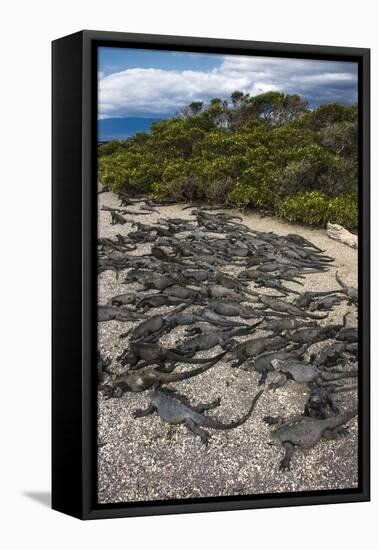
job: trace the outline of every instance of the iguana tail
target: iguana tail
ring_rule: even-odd
[[[228,423],[223,423],[213,418],[201,415],[202,417],[201,425],[206,427],[223,430],[227,430],[235,428],[243,424],[251,415],[253,411],[258,400],[262,394],[264,390],[260,390],[255,396],[249,409],[246,414],[239,419],[239,420]]]
[[[256,327],[262,323],[264,319],[264,317],[262,317],[262,319],[252,325],[244,326],[246,327],[237,328],[233,331],[232,331],[231,337],[246,335],[250,334],[255,328]]]
[[[353,409],[355,410],[347,411],[346,413],[334,416],[335,417],[330,417],[320,421],[321,423],[325,425],[325,429],[330,429],[332,430],[347,423],[350,420],[356,416],[358,412],[357,409]]]
[[[209,362],[202,366],[192,369],[189,371],[178,373],[162,373],[162,382],[168,383],[169,382],[175,382],[184,380],[200,374],[205,372],[216,364],[227,352],[223,352],[213,358],[213,360],[208,359]]]
[[[356,369],[355,371],[347,372],[322,372],[321,374],[321,378],[326,381],[338,380],[340,379],[357,377],[358,376],[358,372]]]
[[[329,314],[322,315],[318,315],[307,312],[304,312],[304,315],[309,318],[316,319],[323,319],[327,318]]]
[[[346,290],[347,289],[347,285],[343,282],[339,275],[338,271],[336,271],[335,278],[336,276],[336,280],[342,288]]]
[[[179,353],[169,350],[168,349],[168,354],[167,359],[185,363],[194,364],[203,364],[211,362],[216,362],[220,360],[227,352],[223,352],[215,356],[206,358],[199,359],[188,357],[185,355],[180,355]]]
[[[340,386],[334,389],[333,390],[333,394],[335,393],[339,393],[351,391],[356,390],[358,387],[358,385],[354,384],[352,385],[344,386]]]

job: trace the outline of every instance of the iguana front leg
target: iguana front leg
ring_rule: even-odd
[[[196,412],[201,413],[208,410],[215,408],[220,405],[221,401],[221,399],[219,398],[214,401],[210,403],[197,405],[194,409]]]
[[[185,426],[194,434],[199,436],[202,442],[206,446],[208,445],[209,437],[209,436],[208,432],[201,428],[191,419],[187,419],[185,422]]]
[[[285,448],[285,455],[281,462],[280,463],[279,469],[282,471],[290,470],[290,463],[293,456],[295,449],[295,447],[291,442],[287,441],[283,443],[283,447]]]
[[[336,415],[340,414],[340,410],[339,409],[336,405],[333,400],[329,395],[327,399],[328,403],[328,404],[332,412]]]
[[[154,413],[155,411],[155,407],[151,404],[145,409],[136,409],[133,413],[133,417],[136,418],[141,418],[149,415]]]
[[[329,440],[335,440],[348,435],[349,434],[349,430],[348,429],[343,427],[339,427],[332,430],[333,429],[328,429],[323,432],[323,437]]]
[[[287,380],[288,380],[286,375],[282,374],[279,380],[275,382],[273,382],[269,385],[269,389],[271,389],[274,391],[279,388],[284,386],[287,382]]]
[[[248,359],[242,358],[244,359],[239,359],[235,362],[231,364],[231,367],[234,368],[238,368],[244,364],[247,360]]]
[[[267,376],[269,371],[265,370],[261,373],[261,377],[258,382],[259,387],[260,385],[264,385],[266,382]]]

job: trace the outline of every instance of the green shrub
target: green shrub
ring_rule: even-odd
[[[233,190],[228,193],[226,201],[229,205],[242,209],[246,208],[253,203],[253,188],[242,184],[239,181],[235,186]]]
[[[117,140],[113,140],[106,143],[99,145],[98,150],[98,156],[100,157],[108,155],[112,155],[117,152],[120,152],[121,150],[125,150],[125,145],[126,141]]]
[[[356,106],[324,105],[310,111],[299,97],[270,92],[253,97],[238,91],[231,95],[231,103],[216,98],[207,105],[195,102],[180,111],[177,116],[152,124],[150,132],[140,132],[124,141],[115,141],[99,146],[98,173],[100,183],[110,185],[113,190],[128,188],[138,192],[151,193],[159,200],[185,201],[200,200],[229,204],[239,208],[253,208],[273,211],[289,220],[313,224],[325,224],[328,220],[353,228],[357,223],[358,140]]]
[[[292,222],[301,222],[313,225],[325,225],[327,222],[336,223],[348,228],[353,228],[357,226],[358,215],[357,208],[357,199],[355,195],[343,195],[338,197],[330,198],[319,192],[302,192],[277,201],[275,210],[277,215],[286,219]]]
[[[128,171],[126,157],[119,154],[111,154],[109,155],[104,155],[98,159],[98,176],[99,180],[103,185],[108,184],[114,191],[126,184]]]
[[[347,228],[356,228],[358,224],[358,203],[356,194],[352,194],[348,195],[342,195],[333,198],[328,201],[328,208],[327,221],[341,225]]]
[[[167,199],[179,202],[184,201],[191,201],[198,197],[198,182],[192,170],[191,163],[185,161],[179,158],[174,160],[166,161],[164,164],[162,174],[160,180],[154,182],[152,186],[153,197],[159,200],[163,200]]]

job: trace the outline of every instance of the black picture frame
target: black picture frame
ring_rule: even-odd
[[[370,178],[370,49],[168,36],[92,31],[85,30],[52,42],[52,66],[53,122],[52,129],[53,235],[52,388],[52,509],[83,519],[89,519],[228,510],[368,501],[370,497]],[[97,78],[96,51],[99,46],[111,46],[219,53],[260,55],[314,59],[357,61],[359,68],[359,156],[360,170],[359,193],[359,352],[360,371],[359,380],[359,485],[357,489],[279,494],[102,505],[96,503],[96,374],[93,366],[96,362],[96,224]]]

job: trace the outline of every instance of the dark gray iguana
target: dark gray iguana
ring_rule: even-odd
[[[288,380],[294,380],[295,382],[308,384],[312,382],[323,381],[333,381],[347,378],[358,377],[358,370],[351,371],[335,372],[324,372],[312,364],[294,360],[286,361],[274,358],[271,362],[272,367],[278,372],[282,374],[279,380],[270,384],[269,388],[275,390],[285,385]]]
[[[341,287],[342,292],[345,294],[350,302],[356,305],[358,304],[358,291],[357,289],[353,287],[349,287],[340,277],[338,272],[337,271],[335,275],[337,281]]]
[[[98,322],[102,322],[114,320],[125,322],[139,320],[146,318],[144,314],[125,308],[110,306],[101,306],[101,305],[97,307]]]
[[[259,391],[255,396],[247,412],[238,420],[227,423],[224,423],[214,418],[204,415],[203,412],[217,407],[220,403],[219,399],[211,403],[198,405],[194,407],[182,396],[168,389],[155,387],[150,396],[150,404],[145,410],[137,409],[134,413],[134,418],[140,418],[152,414],[156,411],[163,420],[172,424],[183,424],[193,433],[199,436],[202,442],[207,446],[210,434],[203,427],[219,430],[227,430],[235,428],[241,425],[250,417],[259,398],[264,390]]]
[[[215,356],[204,358],[194,358],[190,355],[181,354],[177,351],[164,348],[157,344],[133,342],[129,342],[129,347],[122,352],[118,357],[118,358],[123,366],[129,365],[130,370],[136,370],[149,365],[157,364],[161,366],[168,362],[176,362],[194,364],[205,364],[217,359],[221,359],[225,354],[225,352],[219,354]]]
[[[127,223],[127,220],[121,215],[114,211],[111,211],[111,225],[114,225],[119,224],[123,225]]]
[[[271,297],[266,295],[263,295],[259,297],[260,302],[266,307],[278,312],[287,313],[291,315],[304,318],[308,317],[314,319],[322,319],[328,316],[326,315],[318,315],[307,312],[296,306],[280,299]]]
[[[142,371],[130,371],[124,374],[118,376],[108,384],[99,387],[107,397],[119,397],[121,393],[129,391],[134,392],[141,392],[151,387],[157,383],[168,384],[166,383],[176,382],[191,378],[205,372],[216,364],[222,356],[221,353],[212,361],[199,367],[183,372],[174,373],[167,370],[161,371],[154,368],[148,367]]]
[[[357,391],[357,385],[340,386],[336,384],[328,383],[323,383],[312,388],[304,409],[303,416],[307,416],[320,419],[326,418],[333,414],[340,414],[340,411],[333,399],[334,395],[342,392]]]
[[[281,424],[272,434],[272,440],[268,443],[271,445],[282,445],[285,450],[285,455],[280,464],[280,470],[290,470],[290,463],[296,447],[310,448],[316,445],[322,437],[330,440],[338,438],[346,434],[346,430],[339,430],[344,424],[357,415],[357,410],[352,410],[345,413],[324,419],[316,419],[309,417],[299,416]],[[268,424],[279,423],[283,420],[278,418],[265,417],[264,419]]]
[[[271,363],[275,358],[284,361],[292,359],[298,359],[305,353],[309,346],[309,344],[305,344],[301,347],[297,347],[293,344],[277,351],[269,351],[261,354],[248,360],[247,365],[245,365],[244,370],[252,371],[253,370],[257,372],[262,376],[258,383],[260,386],[266,382],[268,372],[276,371]]]

